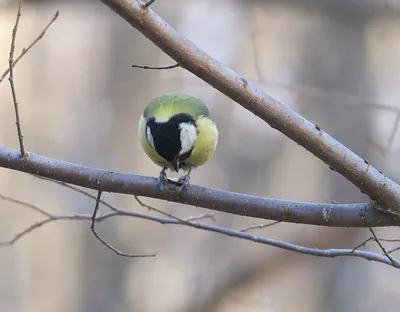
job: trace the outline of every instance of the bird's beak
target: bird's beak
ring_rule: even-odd
[[[179,170],[179,164],[180,166],[179,159],[179,155],[177,155],[174,159],[172,163],[173,166],[176,172],[180,171]]]

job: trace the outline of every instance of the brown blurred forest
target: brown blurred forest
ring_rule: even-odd
[[[138,120],[146,104],[161,93],[169,91],[185,92],[201,97],[206,101],[220,130],[220,141],[216,154],[209,163],[192,174],[192,183],[264,196],[315,202],[358,202],[368,200],[356,188],[302,148],[185,70],[151,71],[132,69],[130,64],[167,65],[174,63],[148,40],[100,2],[93,1],[24,1],[16,48],[17,54],[35,38],[58,9],[60,17],[42,39],[16,67],[14,72],[26,149],[39,154],[84,165],[157,177],[159,170],[145,155],[136,136]],[[102,236],[123,251],[141,253],[159,252],[156,258],[131,259],[117,256],[98,242],[90,231],[88,222],[54,222],[32,233],[11,247],[0,249],[0,311],[15,312],[188,311],[272,311],[396,311],[400,303],[399,272],[393,268],[355,258],[316,258],[185,227],[157,224],[142,220],[119,218],[102,223],[97,228]],[[400,138],[396,129],[400,119],[400,1],[322,1],[157,0],[151,8],[197,45],[263,88],[272,95],[324,129],[396,181],[400,180],[399,152]],[[2,169],[0,173],[0,193],[33,203],[51,212],[92,212],[94,202],[62,187],[13,171]],[[257,234],[318,248],[352,248],[369,235],[368,230],[336,229],[279,223],[274,227],[257,230]],[[11,203],[0,202],[0,240],[6,240],[41,216]],[[0,146],[18,148],[12,100],[8,80],[0,83]],[[0,74],[7,68],[11,33],[15,21],[16,1],[0,0]],[[203,209],[145,199],[149,203],[181,217],[203,213]],[[261,221],[217,212],[216,223],[226,227],[239,228]],[[131,196],[104,194],[104,198],[123,208],[146,212]],[[394,228],[378,230],[380,236],[395,237],[399,230]]]

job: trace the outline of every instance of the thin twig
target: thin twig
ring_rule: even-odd
[[[23,48],[22,52],[20,54],[15,60],[12,64],[12,67],[14,67],[27,52],[44,36],[47,30],[51,25],[57,19],[59,15],[59,11],[57,11],[54,15],[51,20],[45,27],[41,32],[37,38],[26,48]],[[5,71],[0,77],[0,84],[8,74],[10,72],[10,68],[8,67]]]
[[[42,226],[54,221],[65,220],[91,220],[92,215],[79,214],[63,215],[53,215],[49,214],[49,217],[43,220],[34,223],[22,231],[18,233],[11,239],[7,241],[0,242],[0,247],[1,247],[14,244],[23,237]],[[108,215],[103,216],[102,215],[101,220],[103,220],[109,217],[116,215],[115,213],[111,213]],[[100,218],[96,220],[100,222]]]
[[[92,199],[96,200],[97,196],[96,196],[73,185],[60,181],[55,180],[48,178],[43,177],[35,175],[31,175],[39,179],[44,180],[60,185],[64,187],[72,190],[83,195]],[[113,211],[117,211],[118,209],[113,205],[102,199],[99,202],[108,208]]]
[[[369,227],[369,229],[373,236],[375,240],[381,249],[384,254],[391,262],[394,267],[398,267],[398,265],[396,261],[394,260],[386,250],[380,241],[380,240],[375,233],[375,232],[372,227]]]
[[[164,70],[173,69],[181,66],[177,63],[176,64],[167,66],[154,66],[140,65],[132,64],[132,68],[136,68],[150,70]]]
[[[209,212],[211,213],[206,213],[195,216],[190,216],[184,219],[185,221],[189,222],[201,220],[206,219],[210,219],[215,222],[215,212]]]
[[[143,207],[157,212],[165,216],[176,219],[178,221],[189,226],[191,226],[193,223],[187,220],[183,219],[163,211],[159,209],[144,203],[144,202],[141,201],[138,196],[134,195],[134,197],[139,204]]]
[[[95,236],[100,242],[118,255],[126,257],[154,257],[157,255],[155,254],[130,254],[124,253],[120,251],[108,243],[102,238],[98,234],[95,229],[95,225],[97,212],[99,208],[99,205],[101,198],[102,191],[98,191],[98,196],[97,194],[96,202],[93,214],[91,218],[91,223],[90,228],[93,233]]]
[[[260,229],[270,227],[275,225],[281,222],[282,221],[276,221],[269,223],[265,224],[251,225],[251,226],[240,229],[238,231],[242,232],[246,232],[255,229]]]
[[[20,148],[21,158],[25,157],[25,151],[23,141],[23,137],[20,124],[20,119],[19,115],[18,102],[16,96],[15,85],[14,81],[13,66],[14,59],[15,43],[16,37],[19,23],[21,14],[21,6],[22,0],[20,0],[18,4],[17,15],[15,24],[14,28],[12,32],[12,37],[9,58],[9,71],[10,75],[9,79],[13,100],[15,112],[17,129]]]
[[[145,3],[143,5],[144,8],[147,8],[152,5],[155,1],[156,0],[150,0]]]
[[[17,199],[0,194],[0,199],[10,202],[27,207],[39,213],[48,217],[51,217],[51,215],[45,211],[38,207],[34,205]]]
[[[369,237],[369,238],[365,240],[361,243],[353,248],[352,251],[353,252],[357,250],[362,247],[365,247],[368,242],[375,239],[373,238],[375,237]]]
[[[400,250],[400,246],[397,246],[392,248],[386,251],[388,252],[386,253],[390,254],[399,250]]]

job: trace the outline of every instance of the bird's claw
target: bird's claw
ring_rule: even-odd
[[[163,168],[163,169],[160,173],[158,180],[157,185],[161,191],[163,191],[166,183],[172,183],[179,187],[177,190],[177,194],[180,195],[189,183],[190,179],[190,171],[185,175],[181,177],[180,177],[176,180],[171,180],[167,178],[166,172],[166,168]]]
[[[180,186],[178,190],[178,194],[181,194],[182,192],[186,187],[189,183],[190,179],[190,175],[188,174],[186,175],[181,177],[177,180],[177,184],[181,185]]]

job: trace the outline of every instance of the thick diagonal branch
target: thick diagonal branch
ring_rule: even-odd
[[[192,185],[188,185],[184,192],[178,196],[175,185],[169,185],[162,192],[157,186],[157,179],[155,178],[122,173],[87,167],[50,158],[31,153],[27,153],[25,158],[21,158],[18,150],[0,148],[0,167],[12,169],[72,184],[106,192],[121,193],[154,198],[187,204],[238,215],[286,222],[341,227],[359,227],[400,225],[400,218],[387,214],[379,212],[373,204],[321,204],[300,202],[266,198]]]
[[[144,9],[140,0],[100,0],[118,14],[161,49],[181,66],[194,74],[265,121],[272,127],[278,130],[318,157],[329,166],[349,180],[372,199],[377,201],[386,211],[400,215],[400,186],[388,178],[346,147],[323,131],[320,127],[315,125],[264,92],[232,70],[206,53],[174,29],[150,8]]]

